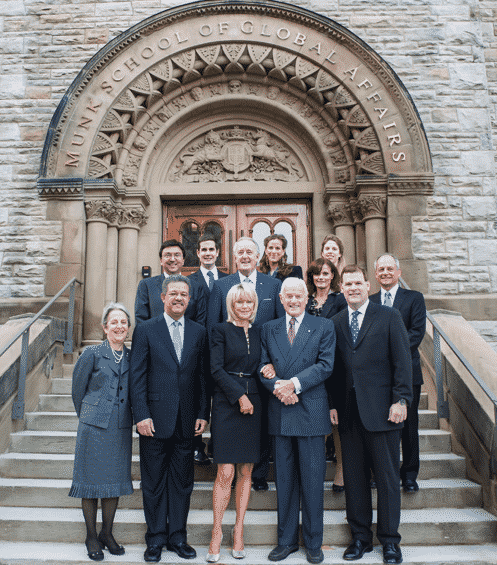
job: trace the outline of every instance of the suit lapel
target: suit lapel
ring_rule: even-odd
[[[393,307],[400,309],[400,305],[401,305],[403,301],[405,296],[404,293],[404,289],[403,289],[399,286],[396,293],[395,299],[393,303]]]
[[[341,328],[342,332],[345,337],[350,348],[355,348],[352,338],[350,330],[349,322],[348,307],[342,311],[343,313],[339,319],[339,324]]]
[[[286,329],[286,316],[281,318],[278,322],[272,329],[274,333],[275,340],[280,351],[280,352],[284,359],[288,359],[290,355],[290,344],[288,340]]]
[[[185,318],[185,323],[183,345],[180,366],[184,366],[187,362],[188,358],[194,349],[193,345],[194,341],[193,335],[194,333],[190,327],[191,321]]]
[[[372,304],[371,301],[366,310],[364,317],[356,342],[354,347],[357,348],[366,334],[370,326],[374,319]]]
[[[296,361],[295,360],[299,357],[306,345],[313,331],[309,322],[309,316],[307,313],[302,320],[300,327],[298,330],[292,346],[290,350],[290,355],[288,358],[287,366]],[[286,316],[283,320],[286,322]],[[286,331],[286,323],[285,324],[285,333]]]
[[[176,353],[169,331],[165,318],[162,315],[158,322],[157,330],[162,342],[165,344],[171,356],[175,361],[179,365],[180,364],[178,359]]]
[[[102,354],[103,357],[107,360],[107,364],[110,369],[116,374],[118,373],[118,368],[116,364],[112,362],[112,349],[109,342],[107,340],[105,343],[106,346]]]

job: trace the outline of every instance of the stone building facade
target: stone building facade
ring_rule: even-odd
[[[422,0],[310,0],[291,3],[207,1],[187,5],[176,1],[83,2],[7,0],[0,6],[0,303],[53,295],[72,275],[85,280],[85,339],[95,339],[102,302],[117,298],[131,306],[143,264],[158,272],[157,249],[168,228],[170,203],[188,208],[186,217],[202,217],[198,203],[305,204],[308,232],[305,262],[318,254],[322,236],[333,230],[345,241],[348,258],[370,267],[373,256],[387,249],[399,255],[407,283],[427,294],[431,305],[457,310],[472,319],[497,319],[497,240],[495,150],[497,139],[497,8],[494,1]]]

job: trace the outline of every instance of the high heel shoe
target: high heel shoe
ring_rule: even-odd
[[[105,538],[102,530],[98,536],[98,540],[104,549],[107,547],[109,551],[112,555],[125,555],[125,548],[117,543],[111,534],[109,539]]]
[[[92,560],[97,561],[101,561],[104,559],[104,555],[99,542],[99,545],[100,549],[94,551],[90,551],[90,549],[88,546],[88,542],[86,539],[85,544],[87,551],[88,557]]]
[[[208,553],[206,557],[206,562],[211,563],[215,563],[219,561],[220,557],[220,553],[214,554]],[[220,548],[222,543],[223,537],[223,533],[221,536],[220,546]]]
[[[242,559],[246,557],[246,553],[244,549],[242,550],[237,550],[233,549],[231,550],[232,556],[236,559]],[[234,526],[231,531],[231,538],[232,546],[234,543]]]

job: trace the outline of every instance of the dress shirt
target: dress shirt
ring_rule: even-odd
[[[200,270],[207,285],[209,288],[209,278],[207,274],[208,272],[212,272],[212,273],[214,277],[214,281],[218,280],[218,277],[219,279],[217,267],[215,266],[210,270],[209,270],[202,266],[200,266]]]
[[[357,317],[358,327],[359,325],[359,331],[360,331],[364,317],[367,308],[369,303],[369,299],[367,299],[367,300],[361,307],[356,310],[354,310],[348,306],[349,325],[349,327],[352,321],[352,313],[356,311],[357,311],[361,314]]]
[[[392,304],[393,305],[397,291],[399,287],[399,286],[398,282],[396,285],[389,290],[384,290],[386,289],[381,288],[381,305],[384,305],[386,292],[389,292],[391,296]]]
[[[250,279],[251,283],[253,284],[253,288],[254,290],[256,289],[257,271],[258,270],[254,269],[251,274],[247,277],[243,275],[238,271],[238,273],[240,277],[240,281],[241,283],[245,282],[246,277],[247,278]]]
[[[169,332],[172,341],[173,333],[172,334],[173,330],[172,324],[177,321],[181,324],[179,327],[181,337],[181,341],[184,346],[184,338],[185,322],[185,318],[183,315],[180,319],[176,320],[175,320],[169,316],[169,315],[164,312],[164,316]]]
[[[295,339],[297,336],[297,334],[303,319],[305,312],[299,316],[295,318],[295,323],[294,327],[295,333]],[[294,385],[296,394],[300,394],[301,390],[301,386],[298,377],[292,377],[291,380]],[[287,336],[290,326],[290,321],[292,317],[286,312],[286,328]]]

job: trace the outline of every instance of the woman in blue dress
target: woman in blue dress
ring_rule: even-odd
[[[128,391],[128,363],[129,351],[124,344],[130,324],[129,311],[121,304],[112,302],[103,309],[102,326],[107,338],[102,344],[86,348],[78,359],[73,373],[72,398],[79,421],[76,443],[73,480],[69,496],[82,499],[82,508],[87,531],[85,543],[89,558],[100,562],[104,557],[103,550],[106,546],[111,554],[122,555],[126,552],[114,539],[112,530],[119,497],[133,493],[131,477],[132,419]],[[97,505],[101,498],[102,516],[102,529],[97,537],[96,527]]]

